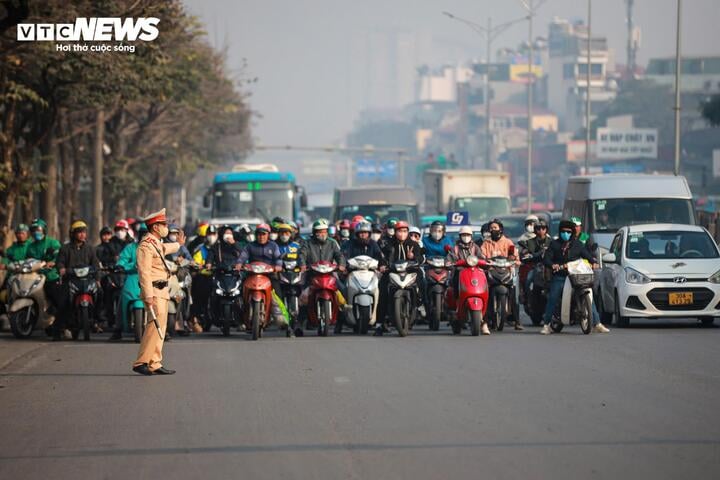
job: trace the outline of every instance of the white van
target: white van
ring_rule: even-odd
[[[670,223],[696,225],[697,221],[691,193],[685,177],[669,175],[615,174],[569,177],[563,212],[564,219],[576,216],[582,218],[584,230],[592,235],[601,248],[607,251],[616,232],[624,226],[637,224]]]

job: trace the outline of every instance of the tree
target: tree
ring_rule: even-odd
[[[708,100],[701,105],[701,113],[703,117],[712,127],[716,127],[720,126],[720,94],[716,94]]]

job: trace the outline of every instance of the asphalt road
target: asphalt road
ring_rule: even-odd
[[[592,478],[720,478],[720,328],[703,329],[684,322],[671,325],[644,324],[602,335],[581,336],[578,329],[543,338],[534,327],[522,333],[506,332],[488,337],[453,337],[447,329],[432,335],[419,326],[409,337],[357,338],[351,336],[287,339],[275,333],[255,343],[238,334],[224,339],[216,333],[176,340],[166,346],[166,365],[179,373],[168,377],[140,377],[129,370],[138,346],[132,343],[106,344],[102,335],[90,342],[49,343],[40,338],[23,343],[0,334],[0,349],[8,353],[0,374],[0,479],[152,478],[193,479],[301,479]]]

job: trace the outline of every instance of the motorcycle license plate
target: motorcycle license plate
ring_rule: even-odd
[[[674,293],[668,293],[668,301],[669,305],[673,306],[682,305],[692,305],[694,300],[694,296],[692,292],[678,292]]]

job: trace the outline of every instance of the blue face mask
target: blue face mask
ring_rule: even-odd
[[[41,241],[44,237],[44,233],[37,231],[33,233],[33,238],[37,241]]]
[[[563,231],[565,232],[560,232],[560,238],[564,241],[566,242],[570,240],[571,236],[571,232],[567,232]]]

